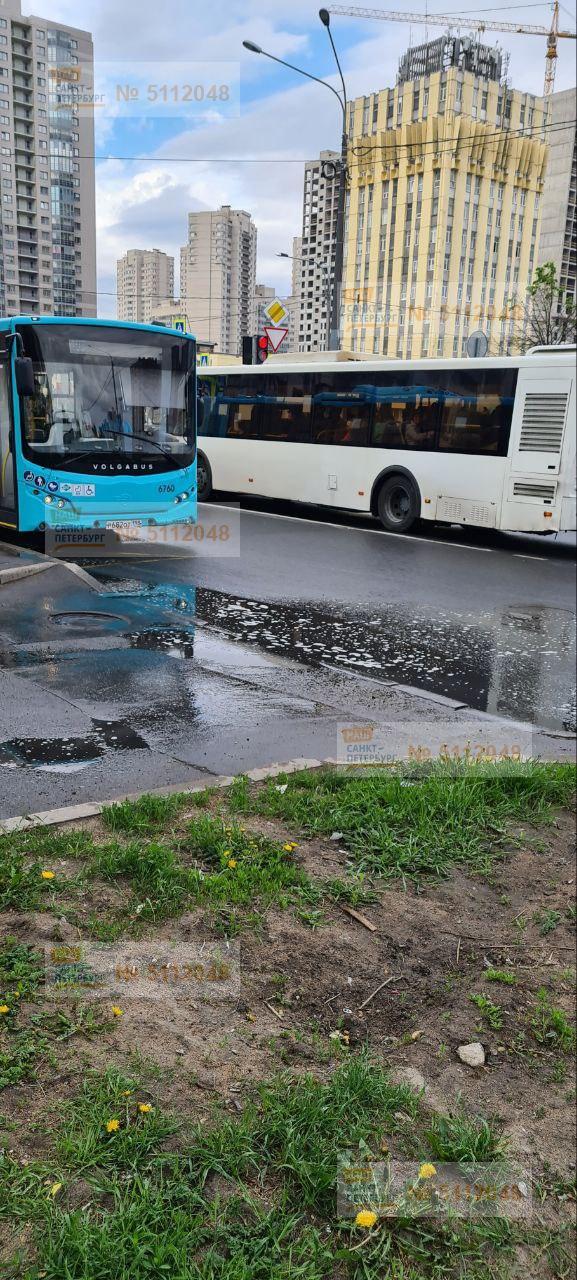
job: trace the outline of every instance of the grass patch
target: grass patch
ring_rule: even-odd
[[[482,994],[473,993],[468,996],[470,1000],[478,1008],[487,1024],[491,1029],[496,1030],[500,1029],[503,1024],[503,1012],[501,1007]]]
[[[538,925],[541,936],[546,936],[557,928],[562,919],[562,913],[554,909],[547,909],[536,912],[533,917],[534,922]]]
[[[128,913],[142,920],[157,921],[177,915],[191,904],[225,909],[230,912],[257,904],[263,907],[271,903],[287,906],[294,891],[304,890],[312,883],[295,862],[293,845],[276,842],[247,833],[240,825],[203,814],[187,823],[184,833],[172,842],[139,838],[127,842],[117,841],[93,847],[89,867],[90,874],[116,883],[119,877],[128,880],[138,899]]]
[[[135,1081],[110,1068],[101,1075],[92,1073],[85,1082],[79,1097],[62,1107],[63,1125],[57,1139],[56,1151],[62,1165],[79,1171],[97,1166],[101,1169],[133,1169],[159,1150],[164,1139],[178,1127],[176,1122],[164,1116],[148,1102],[147,1096],[139,1092]],[[151,1108],[144,1113],[139,1109],[141,1105]]]
[[[574,1025],[570,1023],[564,1012],[553,1005],[545,988],[540,988],[537,997],[537,1002],[529,1017],[529,1027],[534,1038],[540,1045],[569,1054],[575,1051],[576,1034]]]
[[[554,807],[568,804],[573,793],[575,773],[572,765],[544,764],[509,765],[505,768],[490,766],[436,767],[427,773],[414,769],[415,786],[404,786],[406,772],[370,778],[349,777],[333,770],[301,773],[282,778],[287,790],[278,791],[278,780],[268,782],[262,789],[252,789],[245,778],[235,781],[228,794],[231,807],[238,813],[256,813],[281,819],[296,832],[326,836],[338,829],[357,866],[385,876],[445,875],[456,862],[478,872],[488,873],[495,859],[502,856],[513,822],[544,822],[550,819]]]
[[[216,1111],[211,1123],[196,1125],[188,1147],[177,1154],[166,1151],[166,1139],[176,1126],[155,1108],[144,1115],[138,1112],[139,1089],[136,1081],[111,1070],[88,1078],[79,1096],[64,1107],[53,1160],[24,1167],[6,1157],[0,1158],[0,1211],[15,1222],[33,1223],[35,1263],[19,1262],[9,1274],[11,1280],[166,1280],[385,1280],[485,1280],[509,1277],[513,1246],[522,1238],[509,1223],[492,1218],[479,1223],[388,1220],[369,1236],[350,1223],[339,1222],[335,1209],[337,1151],[377,1152],[383,1134],[394,1134],[399,1111],[415,1132],[420,1127],[419,1098],[406,1086],[396,1084],[364,1053],[344,1061],[327,1081],[283,1074],[259,1087],[237,1118]],[[423,1138],[422,1157],[482,1163],[503,1154],[500,1135],[487,1121],[435,1117]],[[119,1127],[107,1133],[109,1120],[117,1118]]]
[[[54,904],[55,895],[70,887],[70,882],[54,869],[57,859],[82,857],[92,845],[91,838],[83,833],[69,833],[65,835],[40,829],[0,837],[0,910],[32,910],[48,908]],[[42,872],[53,872],[52,876],[44,878]]]
[[[153,834],[163,829],[190,801],[190,797],[184,794],[168,796],[157,796],[146,794],[133,801],[128,800],[103,807],[101,814],[101,821],[108,831],[130,834]]]
[[[493,968],[489,968],[484,972],[483,976],[486,981],[494,982],[506,985],[513,986],[517,984],[517,979],[515,974],[509,970],[501,970]]]
[[[483,1163],[502,1158],[505,1153],[505,1147],[500,1130],[488,1120],[457,1115],[446,1116],[436,1115],[427,1131],[426,1136],[434,1157],[445,1162]]]

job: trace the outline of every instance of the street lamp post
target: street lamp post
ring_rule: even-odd
[[[328,9],[321,8],[318,14],[327,31],[340,77],[342,88],[342,118],[341,155],[339,171],[339,184],[335,246],[335,259],[333,271],[333,281],[329,349],[336,349],[340,348],[341,328],[341,297],[344,255],[344,229],[347,175],[348,142],[347,133],[347,92],[342,69],[330,27],[330,15]]]
[[[343,240],[347,169],[347,99],[345,82],[330,28],[330,16],[328,10],[320,9],[319,16],[327,30],[341,79],[342,94],[325,80],[267,52],[252,41],[243,40],[243,46],[250,51],[264,56],[311,80],[323,85],[333,93],[339,103],[342,115],[341,156],[339,163],[339,192],[335,246],[335,258],[333,270],[329,275],[329,287],[327,293],[327,322],[329,329],[329,349],[334,350],[340,347],[340,293],[343,264]],[[332,288],[330,278],[332,273]]]

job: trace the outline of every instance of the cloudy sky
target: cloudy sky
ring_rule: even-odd
[[[96,61],[108,85],[158,84],[231,85],[228,104],[206,99],[180,107],[160,105],[155,111],[118,103],[100,113],[97,132],[97,200],[100,315],[115,315],[115,260],[128,248],[158,247],[175,255],[177,271],[179,247],[186,241],[187,211],[196,208],[215,208],[224,203],[250,210],[258,226],[258,279],[284,293],[290,289],[290,265],[275,257],[280,250],[290,252],[292,237],[300,231],[303,163],[327,147],[339,147],[341,121],[336,100],[328,91],[241,47],[243,39],[251,39],[269,51],[337,84],[330,46],[313,0],[145,0],[42,0],[43,15],[93,31]],[[333,16],[332,29],[342,60],[350,97],[393,85],[398,59],[404,49],[425,39],[425,27]],[[510,53],[510,79],[514,87],[540,94],[543,85],[545,42],[543,38],[504,34],[485,37]],[[462,12],[493,19],[548,25],[551,4],[519,4],[474,10],[466,0]],[[575,43],[561,40],[556,89],[575,84]],[[575,28],[574,0],[562,5],[562,24]],[[448,12],[441,0],[429,0],[428,12]],[[440,27],[430,26],[429,39],[441,34]],[[456,13],[455,0],[448,0],[449,11]],[[418,12],[427,6],[414,3]]]

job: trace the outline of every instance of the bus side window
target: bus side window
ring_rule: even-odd
[[[371,408],[370,390],[358,374],[341,373],[319,375],[315,387],[314,402],[313,439],[315,443],[359,447],[368,446]]]
[[[254,380],[231,375],[226,381],[225,393],[223,398],[228,407],[226,434],[227,438],[236,438],[255,439],[259,437],[260,414],[260,405]]]
[[[286,375],[281,378],[271,373],[265,376],[260,438],[273,441],[285,441],[293,443],[309,443],[311,438],[311,415],[312,397],[311,392],[312,380],[311,375],[304,372],[292,375]],[[262,377],[259,385],[263,385]]]
[[[439,439],[439,449],[456,452],[482,455],[507,456],[516,382],[516,372],[509,370],[476,370],[453,370],[447,378],[447,386]]]
[[[398,374],[385,374],[380,376],[379,383],[373,390],[375,404],[371,442],[374,447],[405,449],[418,449],[430,451],[435,449],[440,405],[439,374],[404,373],[401,368]]]

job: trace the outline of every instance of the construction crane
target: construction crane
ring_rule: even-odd
[[[407,23],[418,23],[451,27],[464,27],[482,33],[486,31],[497,31],[512,34],[521,34],[543,36],[547,38],[544,97],[548,98],[552,93],[554,88],[559,39],[577,39],[577,32],[559,29],[559,0],[554,0],[551,28],[540,25],[471,19],[453,14],[427,14],[397,11],[385,11],[377,9],[342,5],[331,6],[329,12],[333,15],[338,15]]]

